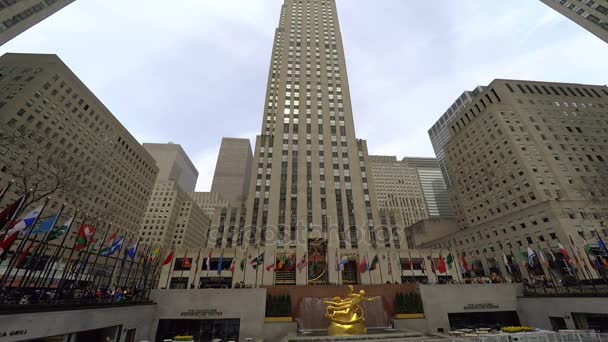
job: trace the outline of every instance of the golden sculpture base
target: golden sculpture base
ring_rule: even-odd
[[[367,333],[367,329],[363,321],[358,323],[348,325],[332,322],[328,328],[328,335],[332,336],[351,335],[362,335]]]

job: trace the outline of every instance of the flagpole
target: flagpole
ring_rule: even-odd
[[[136,259],[139,246],[140,238],[141,237],[137,236],[135,246],[133,257],[132,260],[130,256],[129,257],[131,260],[128,271],[127,272],[127,277],[126,277],[124,282],[124,286],[127,287],[129,286],[128,282],[130,277],[131,272],[134,261]]]
[[[177,258],[175,257],[174,257],[169,265],[170,266],[169,271],[167,275],[167,279],[165,289],[168,289],[170,284],[170,280],[172,275],[172,271],[176,262]],[[174,246],[171,250],[171,251],[175,252],[175,248]],[[182,267],[183,265],[183,260],[182,262]],[[183,274],[183,271],[182,272]]]
[[[57,272],[57,268],[55,268],[55,263],[58,267],[57,259],[60,253],[63,260],[63,254],[65,250],[64,244],[68,236],[73,223],[76,219],[79,209],[76,209],[65,232],[64,232],[62,240],[58,246],[57,244],[50,263],[46,265],[45,271],[41,280],[40,287],[44,288],[48,277],[53,271],[51,281],[47,287],[52,287],[52,280]],[[34,285],[38,287],[38,282]],[[86,214],[85,217],[86,220]]]
[[[94,249],[96,240],[95,241],[95,236],[98,230],[101,230],[101,228],[97,229],[98,225],[96,225],[95,230],[89,240],[87,240],[87,246],[86,244],[80,252],[79,258],[81,255],[83,258],[81,262],[82,264],[80,268],[76,268],[76,272],[74,276],[74,286],[78,287],[81,281],[81,277],[85,277],[84,275],[88,265],[89,261]],[[105,233],[100,242],[103,244],[109,228]],[[90,274],[90,270],[86,277],[88,278]]]
[[[128,249],[132,239],[134,238],[130,237],[128,243],[126,242],[127,236],[126,238],[127,234],[125,234],[125,236],[122,242],[123,246],[125,243],[127,246],[127,250],[123,253],[122,258],[121,265],[119,269],[117,282],[117,287],[127,287],[125,286],[120,286],[121,282],[121,275],[124,269],[124,267],[126,260]],[[118,259],[120,256],[120,250],[119,253],[117,257]],[[122,244],[121,246],[121,252],[122,250]]]
[[[47,197],[40,211],[33,222],[30,227],[25,228],[27,231],[25,236],[20,242],[16,250],[14,255],[11,259],[7,268],[5,272],[0,280],[0,288],[5,286],[4,282],[10,275],[15,266],[17,258],[15,257],[20,254],[22,250],[25,246],[28,241],[34,226],[35,226],[48,203],[51,197]],[[18,272],[17,270],[11,280],[7,287],[11,287],[12,283],[14,282]],[[21,234],[21,232],[15,232],[17,236]],[[8,235],[8,228],[5,235]]]
[[[134,275],[133,285],[136,289],[138,287],[140,283],[141,277],[138,278],[140,266],[144,263],[146,259],[147,259],[152,247],[152,244],[148,245],[147,242],[144,247],[144,249],[141,254],[140,252],[139,262],[137,262],[137,264]],[[137,259],[137,249],[134,258],[134,260]]]
[[[97,266],[97,262],[100,255],[105,246],[107,237],[111,229],[112,223],[110,222],[100,242],[99,249],[95,252],[97,252],[93,261],[91,268],[84,279],[85,283],[90,281],[91,285],[95,285],[95,279],[96,281],[100,272],[98,270],[97,274],[94,273]],[[105,269],[108,258],[106,255],[102,268],[102,272],[105,273]],[[93,242],[92,246],[94,249],[95,245]],[[105,276],[101,275],[101,280]],[[88,258],[86,263],[88,266]],[[84,273],[85,268],[82,272]]]
[[[458,282],[459,283],[461,283],[460,270],[457,264],[457,258],[453,257],[452,258],[452,262],[454,262],[454,268],[455,266]],[[457,254],[454,254],[451,248],[448,248],[449,254],[454,256]]]
[[[193,280],[194,282],[190,284],[199,283],[196,278],[198,271],[198,270],[200,267],[199,260],[200,262],[201,247],[199,247],[198,255],[195,264],[195,270],[193,278],[194,278]],[[236,259],[236,256],[235,257]],[[197,286],[198,288],[198,285]]]
[[[86,213],[83,218],[83,220],[79,229],[77,233],[77,235],[72,246],[68,259],[65,264],[58,284],[56,289],[61,289],[63,285],[64,279],[65,281],[65,276],[69,268],[71,268],[72,258],[76,248],[76,246],[78,239],[78,235],[81,229],[85,227],[87,227],[86,223],[88,216]],[[65,235],[63,241],[64,243],[67,238],[67,233],[66,231],[66,237]],[[56,269],[52,277],[53,279],[55,275],[55,274],[57,270]],[[51,279],[51,283],[52,285],[52,281]]]
[[[378,269],[380,273],[380,276],[381,280],[380,284],[384,284],[382,273],[381,260],[381,259],[382,258],[378,257],[379,258],[378,261]],[[376,255],[378,255],[377,253]]]
[[[603,249],[605,253],[608,253],[608,249],[605,244],[601,237],[595,228],[593,231],[596,236],[598,240],[601,244],[602,245],[599,247]],[[606,283],[607,282],[608,284],[608,279],[606,276],[605,272],[602,270],[603,271],[598,270],[598,274],[599,272]],[[605,267],[603,263],[602,261],[602,267]],[[602,260],[604,259],[602,258],[601,258]]]
[[[123,240],[119,240],[121,244],[119,250],[116,252],[118,252],[117,256],[113,257],[114,261],[112,269],[112,271],[108,280],[108,283],[106,287],[109,287],[111,283],[114,278],[114,274],[116,270],[116,267],[122,251],[125,244],[125,240],[127,236],[128,232],[125,232],[123,236],[117,236],[117,239],[121,239]],[[111,254],[107,257],[111,259],[113,254],[114,256],[114,250],[113,250],[116,239],[115,239],[110,247],[110,252]],[[118,278],[115,284],[117,289],[119,287],[120,279],[120,271],[118,274]],[[122,266],[121,268],[121,273],[122,271]]]
[[[185,255],[184,253],[184,258],[182,259],[182,263],[180,268],[181,268],[180,278],[183,278],[184,268],[184,263],[187,261],[187,257],[188,249],[186,246]]]
[[[369,253],[370,252],[366,251],[366,266],[370,282],[370,286],[371,285],[373,284],[372,280],[371,273],[369,266]]]
[[[9,225],[17,218],[18,218],[24,208],[24,204],[30,194],[30,190],[19,198],[19,203],[9,219],[8,218],[1,228],[0,231],[3,231],[2,236],[0,240],[4,240],[7,237]]]
[[[243,257],[241,258],[244,260],[243,263],[243,285],[245,285],[246,277],[247,266],[248,252],[248,247],[245,248],[245,253]],[[240,264],[239,262],[239,266],[240,268]]]
[[[34,263],[30,262],[28,266],[21,282],[20,283],[20,287],[28,285],[31,283],[30,279],[33,279],[37,271],[36,270],[39,264],[41,258],[37,256],[39,255],[41,250],[46,253],[46,245],[48,237],[55,226],[66,205],[66,203],[62,204],[53,221],[50,229],[43,236],[40,242],[36,247],[34,251],[30,260],[34,260]],[[35,225],[31,228],[34,229]]]
[[[256,247],[257,256],[256,257],[256,264],[254,268],[255,272],[256,270],[255,279],[255,283],[254,288],[257,288],[257,282],[259,270],[258,264],[259,252],[259,247]]]
[[[397,281],[395,281],[394,273],[392,269],[391,252],[392,251],[388,250],[388,263],[389,267],[388,269],[390,272],[391,279],[393,284]]]

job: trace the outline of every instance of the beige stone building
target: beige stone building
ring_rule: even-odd
[[[457,222],[451,218],[428,218],[415,223],[405,229],[407,242],[409,248],[415,248],[426,245],[429,242],[437,240],[444,237],[458,232],[459,228]]]
[[[203,210],[210,218],[214,218],[214,213],[217,208],[227,207],[229,205],[228,201],[223,198],[220,193],[210,192],[194,192],[189,194],[195,202],[196,201]]]
[[[206,245],[206,240],[211,221],[202,208],[192,199],[188,193],[184,192],[175,180],[158,180],[155,185],[140,231],[141,242],[168,247],[185,247],[192,248]]]
[[[224,137],[221,143],[212,184],[211,189],[211,193],[217,193],[221,195],[223,199],[235,205],[237,205],[245,200],[249,190],[249,185],[253,160],[250,143],[249,139],[229,138]]]
[[[540,0],[544,3],[595,35],[608,44],[608,0]]]
[[[0,2],[0,46],[63,8],[76,0],[6,0]]]
[[[447,189],[442,172],[436,158],[412,157],[404,157],[402,162],[415,169],[417,173],[421,188],[423,193],[428,215],[431,218],[447,218],[452,216]]]
[[[379,208],[398,211],[402,220],[399,224],[403,229],[421,220],[429,217],[427,205],[417,170],[406,162],[397,160],[396,156],[370,156],[370,165],[377,196]]]
[[[178,185],[185,192],[193,192],[195,188],[198,177],[198,171],[180,144],[170,143],[144,143],[142,145],[156,161],[159,171],[158,180],[175,180]]]
[[[158,170],[154,160],[139,143],[99,100],[56,55],[22,54],[5,54],[0,59],[0,121],[3,151],[0,155],[0,184],[5,185],[11,178],[17,181],[3,204],[17,197],[16,192],[22,193],[24,187],[35,190],[34,197],[44,197],[47,189],[60,189],[50,194],[51,198],[44,215],[57,211],[62,203],[68,204],[63,216],[71,216],[76,208],[80,208],[80,215],[88,214],[89,220],[97,220],[104,228],[111,222],[113,227],[135,233],[139,230]],[[78,226],[83,218],[79,217],[74,223]]]
[[[583,244],[588,243],[597,250],[598,235],[605,240],[608,233],[605,223],[608,215],[608,188],[606,163],[608,159],[608,90],[606,86],[509,80],[494,80],[485,90],[463,109],[450,125],[450,138],[444,147],[447,170],[451,181],[450,195],[461,232],[427,243],[425,247],[450,248],[472,260],[480,261],[484,264],[506,257],[516,265],[519,254],[525,253],[528,247],[548,255],[556,254],[559,242],[584,265],[593,258],[577,257],[584,254]],[[589,266],[579,268],[580,277],[599,277]],[[551,262],[551,268],[563,272],[567,271],[563,261]],[[527,273],[526,268],[521,267],[521,273]],[[546,267],[541,270],[549,277]]]

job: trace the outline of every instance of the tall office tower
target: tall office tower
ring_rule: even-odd
[[[0,2],[0,46],[63,8],[76,0],[4,0]]]
[[[279,253],[297,252],[298,258],[305,254],[309,255],[308,262],[315,262],[315,269],[328,270],[319,276],[296,272],[297,284],[305,284],[314,281],[337,282],[340,276],[334,267],[327,267],[327,259],[334,263],[334,256],[347,250],[356,255],[358,248],[375,244],[375,195],[366,171],[367,148],[364,141],[356,139],[342,42],[334,0],[295,1],[286,0],[282,6],[279,25],[275,32],[263,117],[261,134],[256,139],[254,154],[257,167],[253,168],[248,200],[243,244],[263,248],[267,256]],[[272,282],[272,274],[262,274],[265,283]],[[248,272],[247,277],[256,278],[255,272]]]
[[[447,190],[443,175],[436,158],[405,157],[402,161],[416,170],[420,184],[424,197],[429,218],[448,218],[453,216],[451,212]]]
[[[608,43],[608,0],[540,0],[544,3],[592,33],[604,41]]]
[[[224,137],[222,140],[218,157],[211,189],[211,193],[218,193],[226,200],[235,205],[244,201],[248,192],[251,173],[252,161],[253,158],[249,139],[229,138]]]
[[[394,156],[370,156],[370,164],[371,172],[378,200],[378,208],[392,210],[399,212],[403,221],[399,223],[402,229],[429,217],[429,213],[422,185],[417,170],[406,162],[400,161]]]
[[[47,190],[59,189],[49,194],[52,198],[45,214],[57,210],[62,202],[69,204],[64,215],[70,215],[79,207],[81,213],[100,220],[104,225],[110,222],[115,227],[136,232],[140,226],[158,171],[154,160],[129,132],[60,59],[55,55],[21,54],[5,54],[0,59],[0,142],[2,149],[0,156],[0,185],[14,178],[16,183],[12,190],[35,189],[33,197],[46,197]],[[11,191],[10,195],[13,199],[17,195]]]
[[[474,89],[475,90],[463,92],[460,96],[429,130],[428,133],[443,176],[446,184],[449,187],[450,182],[445,165],[443,148],[451,136],[449,128],[454,119],[467,105],[473,101],[473,98],[480,94],[483,90],[483,86],[479,86]]]
[[[198,204],[209,217],[213,218],[215,210],[219,208],[227,207],[229,204],[227,200],[223,199],[220,193],[210,192],[195,192],[190,194],[191,198],[198,203]]]
[[[165,144],[157,143],[144,143],[143,146],[150,154],[154,158],[159,169],[158,180],[163,181],[174,180],[183,192],[193,192],[195,188],[198,176],[198,171],[180,144],[169,143]]]
[[[194,200],[179,186],[175,180],[157,180],[141,226],[140,235],[143,242],[157,244],[164,246],[178,246],[190,248],[205,246],[211,220]]]
[[[608,172],[606,166],[608,159],[608,88],[604,86],[509,80],[494,80],[475,100],[464,108],[449,127],[452,136],[444,148],[447,169],[452,182],[449,192],[461,232],[429,243],[429,247],[453,247],[475,257],[484,253],[514,255],[530,246],[534,248],[556,248],[558,241],[569,248],[571,240],[582,245],[584,238],[596,242],[595,230],[604,238],[608,232],[604,224],[608,215]]]

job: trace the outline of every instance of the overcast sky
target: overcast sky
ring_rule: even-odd
[[[274,31],[278,23],[281,0],[79,0],[0,48],[0,52],[56,53],[100,99],[140,142],[175,142],[183,146],[199,170],[198,191],[209,191],[220,142],[223,136],[253,138],[260,133],[266,83]],[[400,0],[337,0],[346,55],[357,137],[367,139],[370,153],[402,156],[434,156],[427,130],[464,90],[487,84],[495,78],[511,78],[596,84],[608,84],[608,45],[536,0],[448,0],[426,1]]]

